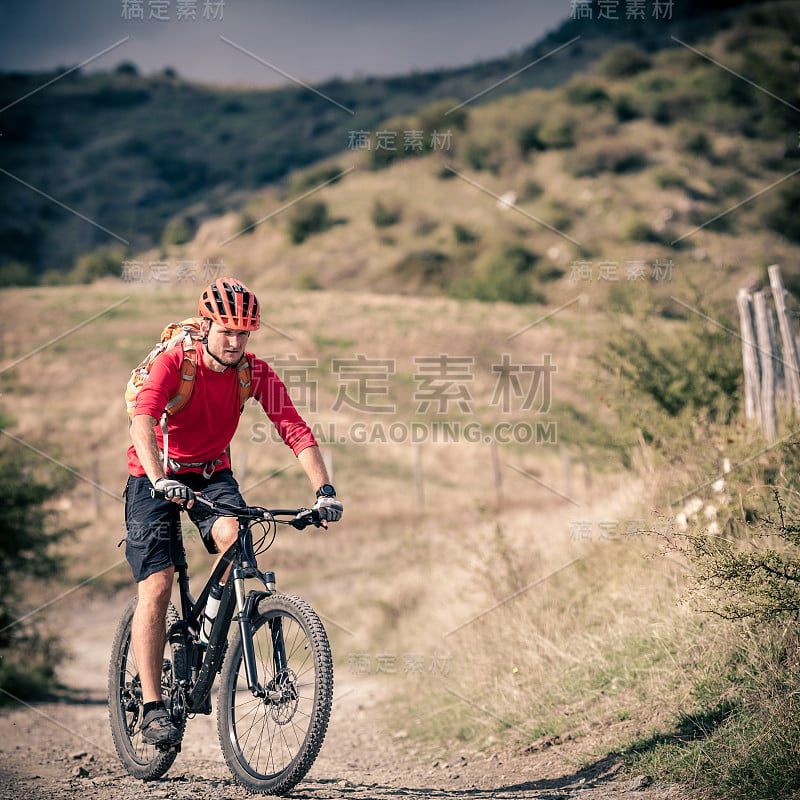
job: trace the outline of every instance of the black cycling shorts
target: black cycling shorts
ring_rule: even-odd
[[[152,484],[147,476],[129,476],[125,491],[126,555],[135,581],[139,582],[150,575],[172,566],[186,565],[185,556],[180,530],[180,506],[161,497],[151,497]],[[213,473],[207,480],[199,473],[168,474],[168,477],[178,480],[210,500],[241,506],[246,505],[230,469],[223,469]],[[219,552],[211,535],[211,529],[218,516],[198,502],[186,513],[199,530],[202,540],[209,553]]]

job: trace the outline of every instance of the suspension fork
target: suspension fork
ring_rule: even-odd
[[[258,669],[253,642],[253,622],[258,604],[262,598],[268,597],[270,593],[252,591],[245,596],[244,589],[244,578],[247,572],[244,568],[234,568],[233,578],[238,610],[238,618],[241,634],[245,672],[248,688],[255,696],[279,700],[282,695],[280,691],[265,689],[258,680]],[[281,616],[268,620],[273,650],[273,664],[276,676],[286,669],[287,664]],[[274,583],[274,573],[266,573],[265,577],[271,577]]]
[[[233,570],[233,578],[237,604],[238,616],[243,652],[244,663],[248,689],[257,697],[264,697],[268,694],[258,680],[258,670],[253,642],[253,621],[257,605],[261,598],[267,596],[264,592],[251,592],[245,596],[244,586],[245,570],[238,567]]]

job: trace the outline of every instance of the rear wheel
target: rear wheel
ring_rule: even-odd
[[[126,608],[118,625],[112,649],[109,670],[108,690],[110,723],[115,747],[124,766],[131,775],[142,780],[153,780],[162,776],[174,762],[179,748],[162,749],[143,741],[140,730],[142,715],[142,699],[140,679],[131,643],[131,624],[138,600],[134,597]],[[168,710],[174,705],[172,695],[177,677],[185,675],[187,660],[186,650],[182,637],[176,635],[165,643],[161,682],[163,699]],[[171,603],[167,612],[164,631],[179,620],[178,613]],[[174,721],[182,731],[186,717],[180,713],[180,719]]]
[[[280,795],[289,792],[306,774],[316,759],[324,739],[330,715],[333,687],[333,672],[330,646],[323,626],[318,616],[304,600],[288,595],[275,595],[261,600],[253,627],[253,645],[260,684],[267,692],[267,698],[256,697],[248,690],[240,629],[235,630],[222,672],[218,703],[218,728],[222,751],[234,777],[250,791]],[[282,640],[285,660],[280,654]]]

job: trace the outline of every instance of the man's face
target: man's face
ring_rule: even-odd
[[[249,331],[232,330],[220,326],[212,322],[207,334],[208,340],[207,349],[226,366],[236,366],[243,356],[250,335]]]

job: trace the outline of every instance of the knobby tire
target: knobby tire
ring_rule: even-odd
[[[252,792],[285,795],[303,779],[313,764],[323,743],[330,716],[333,688],[333,670],[330,646],[322,623],[314,610],[302,599],[289,595],[274,595],[260,600],[253,626],[253,640],[260,684],[266,688],[280,688],[285,699],[277,702],[254,697],[247,686],[240,629],[235,628],[222,671],[218,700],[217,720],[221,749],[235,779]],[[281,674],[276,674],[270,620],[282,620],[287,666]]]

